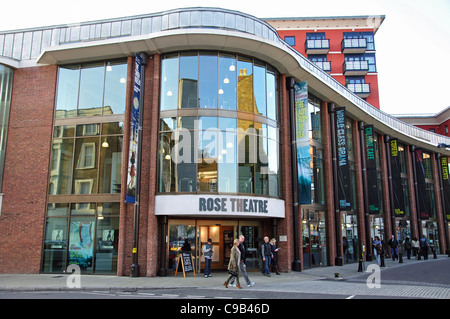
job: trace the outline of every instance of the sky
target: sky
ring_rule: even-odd
[[[450,0],[316,0],[312,1],[298,0],[275,0],[271,6],[270,1],[240,0],[170,0],[166,1],[138,0],[117,2],[109,0],[80,0],[76,1],[44,0],[37,1],[23,0],[18,6],[16,1],[4,1],[1,6],[2,16],[0,20],[0,31],[65,24],[159,12],[172,9],[187,7],[219,7],[243,12],[260,18],[363,15],[386,15],[385,19],[375,36],[375,42],[381,111],[391,114],[438,113],[450,105],[450,43]]]

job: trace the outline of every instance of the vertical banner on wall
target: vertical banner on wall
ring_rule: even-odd
[[[299,204],[311,204],[311,157],[310,152],[309,129],[308,95],[307,81],[294,84],[295,92],[295,111],[296,133],[297,161],[297,165],[299,189]]]
[[[444,216],[446,216],[446,220],[450,222],[450,187],[449,168],[448,157],[442,156],[441,155],[440,161],[440,165],[443,187],[443,197],[444,201],[443,205],[444,211]]]
[[[141,71],[142,59],[139,54],[136,54],[135,62],[134,81],[134,86],[132,103],[131,124],[131,128],[129,152],[127,182],[126,203],[135,203],[136,197],[136,189],[137,165],[139,157],[139,142],[140,107],[141,103],[140,99],[141,95]]]
[[[366,168],[367,178],[368,196],[368,200],[369,214],[379,214],[379,198],[378,181],[376,165],[376,158],[374,140],[373,127],[372,125],[368,125],[364,127],[365,141],[365,149]]]
[[[396,217],[403,217],[405,214],[405,204],[402,184],[401,175],[400,156],[398,148],[398,143],[397,139],[391,139],[389,142],[390,146],[391,166],[391,172],[393,189],[392,193],[393,193],[394,212]]]
[[[334,117],[335,115],[335,129],[337,157],[337,165],[338,187],[339,209],[341,211],[347,211],[351,210],[351,188],[350,169],[350,165],[348,159],[347,139],[346,128],[346,111],[345,107],[339,107],[335,109]]]
[[[419,207],[418,207],[420,219],[425,220],[429,218],[427,194],[426,190],[425,175],[425,169],[423,159],[423,154],[421,149],[415,148],[415,160],[416,176],[417,180],[416,180],[418,192],[417,191],[418,197],[418,201]]]

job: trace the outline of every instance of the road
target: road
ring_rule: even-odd
[[[222,286],[207,288],[164,288],[150,290],[140,289],[132,291],[112,291],[108,290],[78,291],[8,291],[0,292],[0,299],[135,299],[174,300],[182,303],[188,300],[222,300],[237,299],[244,300],[248,299],[269,300],[316,299],[394,299],[411,298],[450,299],[450,257],[430,262],[417,262],[402,266],[383,269],[380,273],[372,272],[362,273],[358,276],[343,280],[325,279],[275,284],[268,283],[247,287],[241,290],[231,287],[227,289]],[[379,285],[372,288],[367,285],[369,277],[369,284],[379,283]]]

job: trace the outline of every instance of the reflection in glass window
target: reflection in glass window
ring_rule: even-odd
[[[255,104],[255,108],[254,113],[264,116],[267,116],[266,95],[267,94],[266,89],[266,71],[265,64],[259,63],[255,61],[254,68],[254,88]]]
[[[178,55],[174,56],[172,55],[170,56],[166,56],[162,61],[161,89],[161,110],[175,109],[178,105],[178,82],[179,62]]]
[[[49,188],[49,195],[64,194],[70,194],[71,190],[71,184],[73,153],[73,149],[74,139],[54,139],[53,142],[52,148],[50,177]]]
[[[197,108],[198,104],[198,54],[185,53],[180,56],[180,79],[179,83],[180,93],[180,103],[179,108]]]
[[[43,266],[42,268],[44,272],[56,272],[61,273],[66,270],[66,256],[68,236],[67,227],[68,218],[47,218],[46,223],[44,246]]]
[[[123,136],[106,136],[101,139],[102,143],[100,149],[100,163],[99,172],[100,174],[99,193],[120,193],[121,189],[121,176],[122,158],[122,154]]]
[[[219,96],[219,109],[236,110],[237,90],[237,84],[236,57],[233,55],[219,54],[219,77],[218,82],[219,88],[218,92]]]
[[[251,59],[240,57],[238,61],[238,110],[240,111],[252,113],[255,111],[253,106],[254,102],[253,81],[253,65]]]
[[[123,61],[107,61],[109,62],[94,63],[79,65],[63,66],[59,67],[55,118],[68,118],[80,116],[95,116],[100,115],[123,114],[125,110],[126,80],[127,76],[127,64]]]
[[[218,58],[217,54],[200,54],[199,61],[199,108],[217,108],[218,90],[218,85],[217,81],[218,73]]]

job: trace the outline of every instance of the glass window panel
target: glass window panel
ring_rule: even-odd
[[[162,118],[160,121],[160,131],[162,132],[167,131],[171,131],[175,130],[177,126],[176,117],[172,117],[174,118]]]
[[[186,224],[181,224],[175,225],[171,224],[169,227],[169,268],[175,270],[177,265],[177,259],[176,258],[181,249],[186,241],[190,244],[192,255],[195,256],[196,229],[195,222],[191,221],[186,221]]]
[[[94,123],[96,124],[89,124],[77,125],[76,130],[76,135],[79,136],[91,136],[100,135],[100,124],[98,123]]]
[[[70,214],[73,216],[80,215],[95,215],[95,211],[96,205],[95,203],[72,203],[71,206],[71,210]]]
[[[179,64],[179,60],[178,55],[171,55],[163,58],[162,62],[161,85],[161,110],[176,109],[178,104],[178,84]]]
[[[236,57],[233,55],[222,55],[222,53],[219,57],[219,76],[218,85],[219,89],[218,91],[219,95],[218,99],[219,103],[219,108],[229,110],[236,110],[237,88],[237,84]]]
[[[95,273],[116,273],[117,271],[118,243],[119,227],[119,217],[108,217],[98,216],[97,221],[95,259]]]
[[[257,161],[255,164],[255,194],[267,195],[269,194],[268,175],[268,151],[267,138],[259,136],[256,138],[257,144]]]
[[[123,136],[104,136],[102,138],[102,142],[100,150],[100,167],[99,174],[100,172],[99,187],[99,193],[120,193],[121,189],[121,176],[122,158],[122,154]]]
[[[180,100],[179,108],[197,108],[198,104],[198,57],[197,53],[185,53],[180,56],[180,78],[179,83],[180,93],[179,102]]]
[[[55,126],[53,132],[53,136],[54,138],[73,137],[75,134],[75,126],[73,125],[69,126],[63,125],[65,126]]]
[[[238,110],[241,111],[252,113],[254,112],[254,102],[253,98],[254,94],[253,89],[253,68],[252,61],[246,58],[240,57],[238,63],[238,73],[239,71],[238,80]]]
[[[267,74],[266,73],[267,97],[267,117],[275,121],[278,120],[277,113],[277,107],[278,109],[277,102],[278,101],[277,96],[278,96],[276,82],[275,70],[272,71],[270,70],[274,68],[268,67]]]
[[[104,63],[97,64],[90,64],[81,66],[80,82],[80,86],[78,110],[78,116],[92,116],[101,114],[101,110],[103,99],[103,88],[104,84],[105,70]]]
[[[56,272],[61,273],[66,270],[66,257],[68,234],[68,226],[67,228],[68,218],[47,218],[46,223],[46,228],[44,245],[43,268],[43,272]]]
[[[78,92],[80,71],[79,64],[74,66],[70,66],[60,67],[59,70],[57,92],[56,109],[55,118],[66,118],[73,117],[77,116],[76,112],[77,108],[78,98]]]
[[[209,129],[217,130],[217,117],[199,117],[199,130],[200,128],[204,130]]]
[[[253,121],[247,120],[238,119],[238,129],[241,130],[243,131],[241,132],[255,133],[254,128],[254,126]]]
[[[219,180],[218,191],[223,192],[233,193],[237,192],[237,164],[236,133],[232,133],[224,131],[218,132],[223,136],[219,141],[218,169],[218,176]]]
[[[195,192],[197,188],[197,165],[194,161],[194,157],[195,157],[197,153],[194,146],[196,137],[193,131],[185,131],[180,133],[178,143],[179,148],[176,150],[178,153],[179,161],[177,165],[177,192]]]
[[[160,192],[175,192],[175,164],[172,158],[172,152],[174,145],[175,141],[172,140],[172,135],[173,133],[169,132],[167,133],[160,133],[159,158],[160,158],[159,165],[160,166],[159,177],[160,182],[159,187]]]
[[[102,135],[106,135],[121,134],[121,136],[124,132],[124,122],[112,122],[110,123],[103,123],[102,126]]]
[[[239,185],[239,193],[253,193],[254,175],[254,164],[256,160],[255,141],[255,135],[247,134],[238,134],[238,163]]]
[[[179,120],[178,127],[186,129],[191,130],[195,129],[195,121],[198,119],[195,117],[179,117]]]
[[[105,87],[103,109],[103,115],[116,114],[124,114],[125,112],[126,81],[127,77],[127,64],[123,62],[107,62],[106,67],[105,83]]]
[[[79,266],[82,272],[92,272],[93,268],[92,267],[94,242],[95,224],[95,217],[73,217],[70,222],[69,243],[69,249],[68,264],[75,264]]]
[[[120,214],[120,203],[116,202],[106,202],[102,203],[98,203],[97,206],[97,215],[98,217],[105,216],[119,216]]]
[[[47,216],[68,216],[69,214],[69,204],[67,203],[49,203],[47,206]]]
[[[229,131],[236,131],[237,127],[237,119],[233,118],[227,118],[219,117],[218,120],[219,125],[219,130],[223,131],[224,132],[228,130]]]
[[[217,54],[201,54],[199,58],[199,104],[200,108],[217,108],[218,88],[218,58]]]
[[[49,186],[49,195],[65,195],[71,193],[72,169],[73,155],[73,139],[54,139],[52,146],[51,163],[50,177]]]
[[[279,189],[280,185],[279,180],[280,176],[279,165],[279,145],[278,141],[274,140],[268,139],[268,168],[269,190],[269,196],[279,196]]]
[[[266,91],[266,72],[265,65],[255,62],[254,69],[254,92],[255,106],[254,113],[260,115],[265,116],[267,115],[266,96],[267,92]]]
[[[97,193],[97,167],[98,169],[97,160],[98,155],[99,137],[93,138],[82,138],[76,139],[75,150],[74,177],[72,194],[90,194]]]

